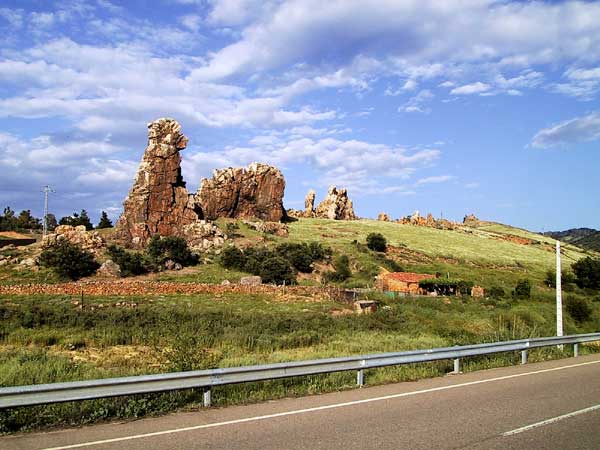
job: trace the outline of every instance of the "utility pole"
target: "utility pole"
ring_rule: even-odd
[[[562,309],[561,274],[561,256],[560,243],[557,239],[556,244],[556,320],[557,336],[563,336],[563,326]]]
[[[48,201],[49,193],[53,193],[57,191],[52,190],[49,185],[45,185],[43,189],[44,195],[44,207],[43,228],[43,236],[46,236],[48,231]]]

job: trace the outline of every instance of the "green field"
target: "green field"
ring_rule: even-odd
[[[362,296],[380,302],[376,314],[354,315],[349,304],[315,296],[247,294],[103,297],[92,297],[46,296],[4,296],[0,301],[0,386],[31,384],[320,358],[366,353],[407,350],[551,335],[555,332],[554,291],[543,284],[546,271],[554,267],[553,239],[496,224],[450,231],[366,220],[347,222],[305,219],[289,224],[290,236],[285,238],[261,235],[240,225],[234,243],[244,246],[316,240],[332,248],[335,254],[348,254],[353,274],[345,286],[369,286],[388,257],[405,270],[449,274],[487,287],[502,286],[506,294],[501,298],[441,297],[393,298],[373,291]],[[7,432],[157,414],[177,409],[199,407],[201,392],[182,392],[17,409],[0,412],[0,432]],[[355,373],[344,373],[216,388],[212,396],[218,406],[354,387]],[[208,262],[179,272],[169,271],[143,277],[155,280],[216,283],[238,280],[245,273],[223,269],[207,255]],[[366,383],[373,384],[443,375],[451,370],[451,361],[439,362],[367,371]],[[586,301],[592,311],[587,319],[577,322],[565,312],[565,333],[580,333],[600,330],[600,293],[568,286],[565,293],[566,302],[573,298]],[[0,283],[58,282],[50,272],[0,266]],[[465,370],[517,363],[517,353],[465,360]],[[391,246],[385,256],[366,249],[364,241],[369,232],[382,232]],[[532,298],[518,300],[509,295],[518,280],[528,278],[533,286]],[[573,246],[564,246],[564,266],[588,254]],[[531,361],[561,356],[557,349],[532,351]],[[505,240],[506,236],[524,237],[533,241],[526,245]],[[318,284],[318,278],[307,276],[301,283]],[[584,345],[583,352],[596,351],[596,347]]]

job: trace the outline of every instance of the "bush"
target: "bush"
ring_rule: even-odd
[[[352,273],[350,269],[349,263],[349,259],[347,255],[340,255],[334,259],[333,265],[335,270],[327,273],[324,275],[326,281],[330,281],[339,282],[344,281],[351,277]]]
[[[489,297],[496,299],[503,298],[506,294],[503,288],[498,286],[493,286],[489,291],[488,293]]]
[[[230,269],[243,270],[246,264],[247,259],[245,255],[241,250],[234,246],[229,246],[222,250],[219,261],[220,265],[225,268]]]
[[[518,281],[518,282],[513,292],[513,296],[517,298],[527,299],[531,297],[531,284],[529,280],[525,279]]]
[[[571,296],[566,298],[565,305],[567,311],[572,318],[577,322],[581,323],[589,320],[592,313],[592,309],[588,302],[585,299],[578,297]]]
[[[276,257],[277,255],[266,247],[251,247],[245,250],[246,262],[244,268],[245,271],[256,275],[260,274],[263,262],[269,259]]]
[[[387,245],[387,240],[382,234],[378,233],[371,233],[366,237],[367,246],[370,250],[381,252],[385,252]]]
[[[146,250],[148,256],[155,264],[162,265],[166,260],[171,260],[184,266],[194,265],[198,263],[198,256],[192,253],[189,248],[184,238],[173,236],[162,237],[158,235],[154,235],[151,239]]]
[[[40,265],[50,268],[60,276],[74,280],[91,275],[99,268],[99,264],[95,260],[93,254],[80,248],[80,247],[65,240],[63,240],[43,250],[39,259]]]
[[[261,264],[259,273],[264,283],[285,284],[294,284],[296,280],[296,275],[292,266],[288,260],[279,256],[275,256],[265,259]]]
[[[119,265],[122,277],[139,275],[147,273],[149,270],[147,262],[143,255],[139,253],[129,252],[118,246],[114,245],[109,245],[107,249],[107,254],[115,263]]]
[[[576,278],[575,283],[581,288],[600,289],[600,259],[592,259],[591,257],[587,257],[581,259],[572,265],[572,268]]]
[[[307,244],[288,243],[284,243],[277,246],[275,250],[278,255],[288,260],[297,271],[305,273],[309,273],[313,271],[312,266],[313,259]]]

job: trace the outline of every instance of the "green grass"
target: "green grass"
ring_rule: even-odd
[[[83,307],[75,303],[81,299],[62,296],[37,296],[0,299],[0,386],[54,382],[197,369],[290,361],[369,353],[407,350],[550,335],[554,328],[554,307],[551,300],[516,301],[508,299],[482,302],[469,298],[408,298],[392,300],[376,296],[382,303],[378,312],[370,315],[333,315],[331,311],[349,308],[346,304],[300,297],[285,301],[274,301],[265,295],[229,295],[216,297],[207,295],[85,298]],[[0,411],[0,431],[7,432],[58,425],[72,425],[114,418],[128,418],[160,413],[183,407],[198,407],[199,393],[189,392],[139,396],[130,399],[106,400]],[[227,405],[288,396],[353,388],[355,373],[339,373],[327,375],[216,388],[213,396],[217,405]],[[450,361],[367,371],[367,383],[374,384],[440,375],[450,371]],[[589,322],[578,324],[566,314],[565,333],[595,332],[600,325],[600,303],[591,303],[594,311]],[[511,364],[517,356],[509,354],[465,361],[465,370]],[[557,355],[540,353],[542,359]]]

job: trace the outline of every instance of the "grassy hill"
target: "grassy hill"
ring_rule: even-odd
[[[295,242],[317,241],[350,258],[352,276],[343,286],[371,286],[380,269],[389,258],[408,271],[445,274],[489,287],[501,286],[507,294],[500,298],[442,297],[393,298],[373,291],[362,295],[380,303],[377,313],[356,316],[348,303],[321,295],[296,295],[282,289],[280,293],[245,293],[112,296],[109,292],[102,295],[6,295],[0,297],[0,386],[53,382],[218,367],[222,367],[454,345],[552,335],[555,325],[554,290],[544,284],[546,271],[554,268],[554,238],[495,223],[445,230],[369,220],[347,221],[304,219],[289,224],[289,238],[260,234],[239,222],[232,243],[240,247]],[[185,392],[147,395],[126,399],[96,400],[81,403],[18,409],[0,413],[0,433],[57,425],[71,425],[117,418],[128,418],[199,406],[201,392]],[[355,384],[355,373],[345,373],[216,388],[212,395],[218,406],[350,388]],[[569,284],[565,297],[565,334],[600,330],[600,292],[586,291]],[[214,283],[238,280],[245,273],[224,269],[214,260],[197,266],[145,276],[140,279]],[[372,384],[442,375],[451,370],[451,361],[367,370],[367,384]],[[46,270],[33,271],[25,266],[0,266],[0,283],[54,283],[58,280]],[[466,359],[463,370],[516,364],[519,354],[503,354],[498,356]],[[580,258],[598,254],[567,243],[562,247],[564,269]],[[368,250],[364,244],[370,232],[382,233],[390,244],[385,255]],[[531,299],[518,299],[509,295],[518,280],[529,279],[533,287]],[[585,303],[590,312],[584,320],[574,320],[568,306],[572,299]],[[531,361],[560,356],[557,349],[531,351]],[[321,267],[313,274],[299,278],[301,284],[318,284]],[[37,250],[33,247],[10,250],[30,256]],[[594,346],[582,346],[581,352],[596,351]],[[103,235],[110,240],[112,230],[102,230]],[[226,220],[218,223],[226,230]]]
[[[573,244],[582,248],[596,251],[600,251],[600,231],[588,228],[578,228],[574,229],[571,229],[559,232],[547,232],[543,235],[556,239]]]

